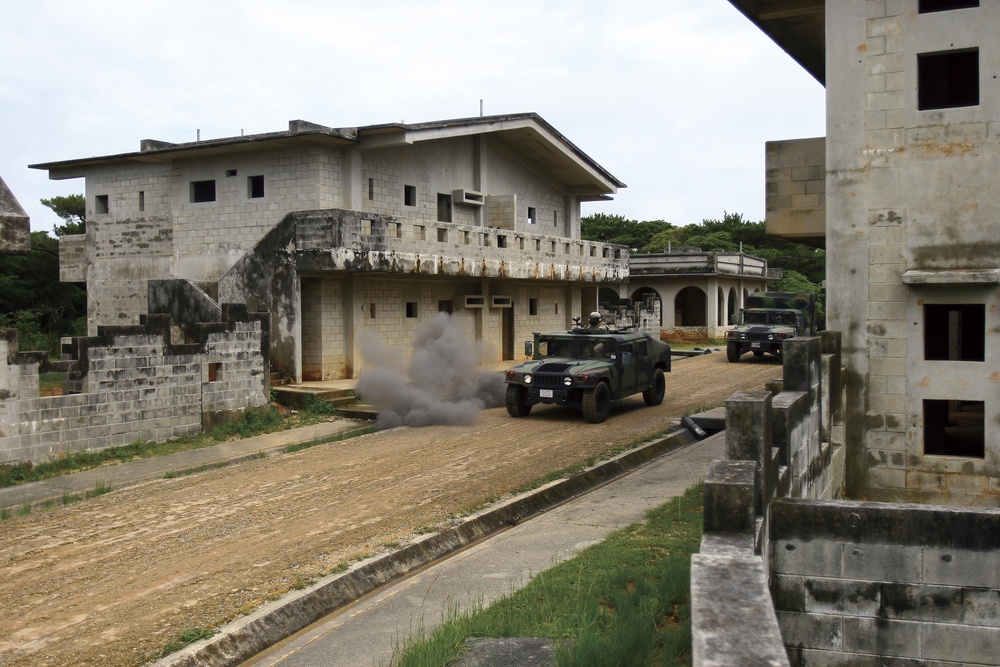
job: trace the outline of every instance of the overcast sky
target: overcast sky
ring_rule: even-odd
[[[725,0],[500,1],[452,0],[291,0],[265,2],[261,0],[0,0],[0,174],[31,218],[32,231],[49,229],[60,220],[39,202],[40,198],[84,192],[83,180],[49,181],[45,172],[26,168],[30,164],[136,151],[143,138],[180,142],[247,134],[285,130],[291,118],[337,127],[461,118],[485,115],[536,112],[626,185],[610,203],[584,204],[583,215],[602,211],[640,220],[660,219],[680,225],[739,211],[752,221],[764,218],[764,141],[825,135],[823,88]]]

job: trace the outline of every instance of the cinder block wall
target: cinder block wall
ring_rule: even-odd
[[[781,500],[772,502],[770,532],[772,543],[770,569],[773,598],[782,636],[793,665],[871,664],[1000,665],[1000,569],[997,565],[997,549],[1000,544],[1000,510],[888,503],[803,501]]]
[[[0,463],[39,462],[73,452],[102,449],[127,444],[139,439],[154,442],[199,432],[213,421],[269,402],[265,356],[262,352],[262,321],[242,321],[208,334],[202,345],[174,345],[161,333],[133,333],[109,336],[105,342],[87,347],[84,393],[47,397],[39,396],[40,355],[18,354],[15,330],[2,330],[0,337]]]

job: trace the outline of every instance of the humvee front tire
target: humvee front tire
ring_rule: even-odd
[[[739,344],[731,343],[727,345],[727,358],[729,362],[734,363],[739,362],[741,354]]]
[[[643,399],[647,406],[653,406],[660,405],[663,400],[665,392],[665,378],[662,370],[658,368],[655,370],[650,387],[642,392]]]
[[[591,389],[584,391],[582,403],[583,414],[586,420],[591,423],[600,423],[606,420],[610,412],[611,397],[609,388],[606,383],[601,382]]]
[[[509,414],[514,417],[522,417],[526,416],[531,412],[532,406],[525,401],[525,389],[519,385],[513,384],[508,384],[506,391],[506,407]]]

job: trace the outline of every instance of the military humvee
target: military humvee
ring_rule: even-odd
[[[741,356],[748,351],[759,357],[766,353],[781,356],[783,341],[795,336],[811,336],[816,334],[815,322],[816,294],[767,292],[751,294],[745,298],[745,307],[741,313],[741,322],[736,328],[726,332],[727,346],[727,358],[729,362],[738,362]]]
[[[506,406],[510,416],[525,417],[536,404],[554,404],[570,406],[582,411],[584,418],[591,423],[602,423],[610,413],[611,401],[641,392],[647,405],[654,406],[662,403],[665,391],[664,373],[671,370],[670,349],[668,345],[642,332],[619,330],[601,331],[578,327],[565,332],[545,334],[535,333],[533,341],[525,342],[525,354],[532,359],[506,371]]]

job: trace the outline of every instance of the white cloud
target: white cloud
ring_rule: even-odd
[[[763,217],[764,141],[823,134],[823,89],[724,0],[650,0],[562,3],[513,0],[502,2],[438,0],[416,3],[399,0],[348,1],[174,0],[125,1],[36,0],[31,3],[5,3],[0,12],[0,100],[0,173],[32,218],[32,229],[49,229],[59,220],[37,202],[40,198],[83,191],[83,181],[53,182],[26,164],[135,151],[144,137],[175,141],[253,133],[283,130],[289,119],[300,118],[336,127],[399,121],[418,122],[477,115],[481,98],[486,114],[536,112],[629,186],[611,202],[584,209],[684,224],[734,211],[756,220]]]

